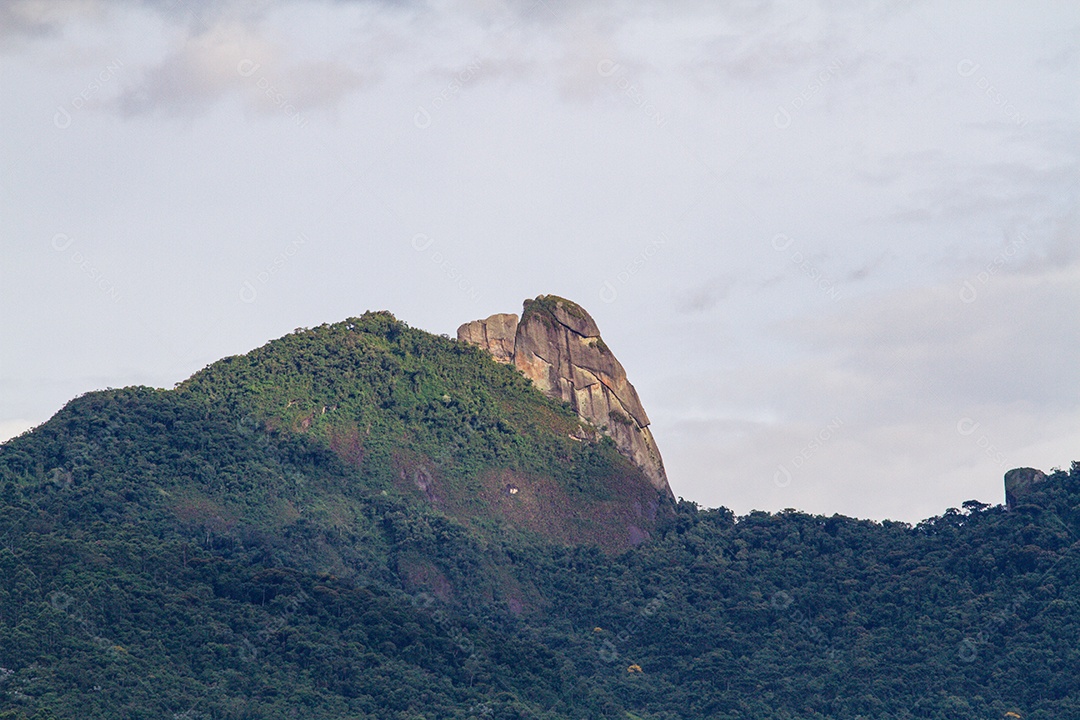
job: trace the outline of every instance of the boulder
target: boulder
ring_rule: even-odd
[[[1032,489],[1034,485],[1045,480],[1047,476],[1040,470],[1033,468],[1015,468],[1007,471],[1004,477],[1006,504],[1007,509],[1013,509]]]

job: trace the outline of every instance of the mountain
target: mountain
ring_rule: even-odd
[[[135,387],[80,395],[43,425],[0,446],[0,720],[303,718],[307,720],[477,718],[821,719],[826,718],[1080,718],[1080,464],[1047,473],[1026,469],[1008,475],[1009,507],[972,501],[914,526],[784,512],[743,515],[670,499],[604,430],[485,349],[410,328],[388,313],[378,312],[285,336],[243,356],[223,359],[170,390]]]
[[[175,392],[218,410],[242,426],[270,433],[285,431],[302,435],[349,466],[361,487],[400,492],[471,526],[532,535],[572,543],[592,543],[618,551],[649,536],[663,500],[633,464],[622,458],[616,447],[562,404],[543,397],[520,375],[469,346],[412,329],[385,313],[372,313],[358,319],[292,334],[254,352],[214,364],[180,385]]]

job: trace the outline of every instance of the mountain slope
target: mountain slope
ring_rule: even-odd
[[[249,433],[180,393],[137,388],[84,396],[34,433],[2,447],[0,533],[0,667],[5,668],[2,707],[47,708],[60,718],[165,717],[192,711],[192,717],[382,717],[409,708],[438,688],[426,705],[451,718],[503,687],[524,699],[550,695],[563,685],[546,661],[551,651],[499,631],[514,618],[507,605],[528,613],[534,588],[516,578],[503,549],[405,496],[364,489],[338,457],[302,435]],[[526,670],[501,673],[508,661]]]
[[[356,469],[357,478],[366,488],[398,488],[471,525],[499,523],[504,527],[562,541],[594,543],[615,551],[646,538],[664,502],[641,472],[594,429],[584,424],[565,404],[543,397],[523,376],[470,346],[410,328],[387,313],[370,313],[361,318],[291,334],[250,353],[215,363],[176,388],[178,393],[195,398],[249,428],[304,434]]]

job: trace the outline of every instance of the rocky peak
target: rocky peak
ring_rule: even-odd
[[[1034,468],[1015,468],[1008,471],[1004,477],[1006,504],[1007,509],[1014,509],[1019,501],[1033,489],[1033,485],[1044,481],[1048,477],[1042,471]]]
[[[497,361],[512,364],[546,394],[569,403],[579,416],[612,438],[621,452],[638,466],[657,490],[672,496],[661,457],[649,427],[650,421],[633,386],[628,380],[624,369],[604,342],[593,318],[580,306],[566,299],[551,295],[542,295],[533,300],[525,300],[521,319],[512,314],[499,314],[462,325],[457,332],[458,340],[477,345],[491,353]]]

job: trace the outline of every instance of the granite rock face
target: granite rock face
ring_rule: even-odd
[[[500,363],[509,364],[513,363],[514,353],[515,335],[518,322],[518,315],[510,313],[499,313],[485,319],[473,321],[460,326],[457,331],[457,339],[484,348]]]
[[[1006,509],[1013,509],[1032,488],[1034,484],[1044,481],[1048,477],[1041,471],[1034,468],[1015,468],[1008,471],[1004,477],[1006,501]]]
[[[661,457],[649,427],[650,421],[633,386],[628,380],[624,369],[601,338],[594,320],[580,305],[556,296],[543,295],[533,300],[526,300],[520,320],[513,314],[501,314],[462,325],[457,334],[459,340],[477,345],[490,352],[497,361],[511,363],[547,395],[568,402],[581,417],[612,438],[621,452],[638,466],[657,490],[672,496]]]

